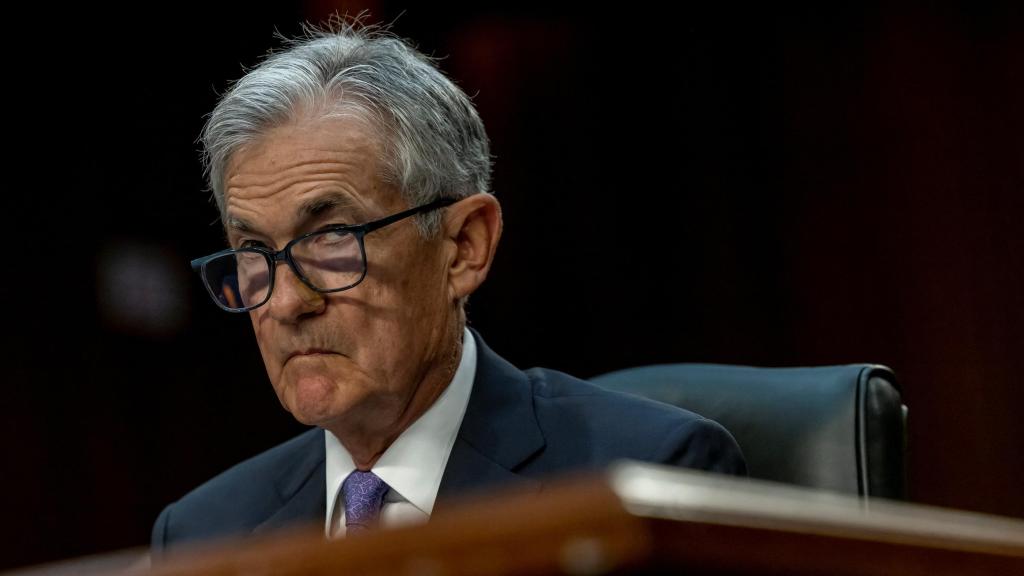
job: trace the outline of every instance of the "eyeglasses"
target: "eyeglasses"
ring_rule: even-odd
[[[280,251],[258,246],[224,250],[192,261],[192,269],[199,273],[208,292],[219,307],[229,312],[244,312],[252,310],[269,301],[274,285],[276,263],[284,261],[305,285],[320,293],[338,292],[353,288],[365,278],[367,269],[364,239],[366,234],[415,215],[436,210],[454,203],[455,199],[444,198],[364,224],[335,226],[306,234],[292,240]]]

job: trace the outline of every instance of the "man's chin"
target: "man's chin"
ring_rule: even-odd
[[[342,392],[333,382],[323,378],[303,378],[290,384],[287,388],[282,403],[285,409],[290,412],[297,421],[310,426],[323,426],[330,422],[337,420],[345,410],[345,399],[341,397]]]

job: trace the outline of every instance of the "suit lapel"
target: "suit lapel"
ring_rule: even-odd
[[[442,479],[438,494],[439,506],[445,501],[479,489],[503,486],[539,487],[539,483],[516,473],[517,468],[544,447],[545,442],[534,413],[532,385],[525,374],[490,350],[476,332],[471,330],[477,346],[477,367],[472,391],[464,418]]]
[[[308,437],[298,444],[294,452],[294,459],[288,464],[283,466],[274,484],[282,505],[268,518],[253,529],[253,533],[260,533],[292,525],[323,523],[325,518],[326,494],[324,431],[318,427],[303,435]]]

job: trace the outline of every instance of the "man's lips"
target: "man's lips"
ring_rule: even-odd
[[[290,353],[286,360],[287,361],[297,357],[321,355],[336,354],[338,353],[331,350],[315,348],[310,348],[312,349],[301,350]]]

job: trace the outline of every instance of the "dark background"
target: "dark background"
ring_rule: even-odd
[[[388,1],[338,5],[352,13],[364,7],[441,60],[441,67],[475,98],[493,141],[496,192],[504,207],[506,229],[493,275],[470,304],[470,320],[493,348],[521,366],[542,365],[585,376],[633,365],[684,360],[782,366],[877,361],[897,371],[910,409],[910,498],[918,502],[1024,517],[1024,391],[1024,263],[1024,200],[1024,13],[1017,2],[932,4],[661,8],[636,3],[594,13],[550,9],[405,7]],[[4,54],[6,218],[3,350],[1,568],[142,544],[159,509],[213,474],[301,430],[280,408],[267,380],[247,318],[222,314],[202,293],[187,261],[222,247],[215,211],[204,192],[196,139],[218,92],[273,45],[274,29],[292,35],[301,19],[320,20],[336,7],[328,2],[282,3],[255,11],[253,3],[138,11],[86,8],[10,14]]]

